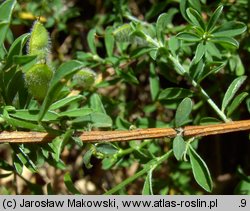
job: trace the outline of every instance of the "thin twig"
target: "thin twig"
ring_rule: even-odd
[[[181,134],[185,137],[199,137],[218,134],[247,130],[250,130],[250,120],[243,120],[241,121],[236,121],[225,123],[205,125],[206,126],[187,126],[183,128],[174,129],[172,128],[153,128],[124,131],[116,130],[118,131],[95,131],[81,132],[74,134],[78,137],[84,142],[112,142],[117,141],[121,142],[123,141],[138,140],[160,138],[168,137],[171,138],[177,136],[177,131],[182,131]],[[4,131],[0,133],[0,143],[29,143],[48,142],[54,139],[55,136],[47,133],[39,132],[24,132],[18,131],[10,132]]]

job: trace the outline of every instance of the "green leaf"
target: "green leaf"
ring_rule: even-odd
[[[113,34],[114,37],[117,42],[128,42],[132,41],[131,36],[131,34],[134,30],[135,29],[131,27],[131,24],[124,24],[120,26],[115,29],[112,34]]]
[[[6,171],[13,171],[14,170],[13,166],[9,164],[4,160],[0,158],[0,169],[2,169]]]
[[[68,111],[60,112],[59,115],[61,117],[65,116],[70,117],[79,117],[88,115],[92,113],[93,113],[93,109],[87,108],[77,108],[79,109],[66,110]]]
[[[164,37],[163,33],[167,27],[169,23],[168,16],[168,14],[166,13],[162,13],[164,14],[160,14],[158,17],[156,24],[156,35],[159,42],[164,43]]]
[[[84,144],[80,137],[71,137],[75,144],[79,146],[81,148],[82,148]]]
[[[101,153],[105,155],[113,155],[117,153],[118,153],[119,150],[114,144],[110,143],[99,143],[101,144],[97,144],[96,149],[96,151]]]
[[[0,6],[0,21],[6,21],[10,22],[12,14],[12,13],[16,4],[16,0],[7,0],[3,2]]]
[[[186,11],[188,7],[188,0],[181,0],[180,3],[180,10],[183,17],[188,21],[189,21],[189,19],[186,13]]]
[[[91,95],[90,100],[90,105],[91,109],[95,111],[96,112],[98,112],[106,114],[106,112],[101,100],[100,96],[96,93],[95,93]]]
[[[176,111],[175,118],[175,125],[176,127],[180,127],[186,123],[189,119],[189,116],[192,110],[192,100],[189,98],[184,98],[178,106]]]
[[[2,179],[10,176],[14,173],[7,173],[3,174],[0,174],[0,179]]]
[[[159,93],[160,87],[159,78],[157,74],[156,73],[155,66],[152,64],[154,63],[150,63],[150,73],[149,77],[150,91],[152,100],[154,101],[156,100]]]
[[[222,24],[219,28],[212,32],[213,36],[218,37],[231,37],[242,34],[242,33],[246,31],[247,28],[245,24],[240,22],[232,21],[231,22],[227,22]]]
[[[223,123],[221,121],[213,117],[203,117],[200,121],[200,125],[209,125],[219,123]]]
[[[96,49],[95,37],[96,35],[96,29],[91,29],[88,34],[87,37],[87,39],[90,50],[93,54],[97,54]]]
[[[55,195],[55,193],[50,182],[46,185],[47,195]]]
[[[241,76],[237,78],[230,84],[230,85],[227,90],[224,96],[222,103],[221,110],[224,112],[226,108],[235,95],[236,93],[244,82],[246,80],[247,76]]]
[[[152,176],[153,168],[152,170],[151,168],[147,174],[143,187],[142,191],[142,195],[153,195],[152,182]]]
[[[105,31],[105,35],[104,39],[105,41],[105,45],[108,57],[112,57],[113,53],[114,45],[114,37],[112,33],[113,33],[113,28],[111,27],[107,27]]]
[[[131,33],[130,36],[133,42],[139,44],[143,44],[147,43],[147,35],[139,25],[136,30]]]
[[[159,53],[160,55],[159,51],[160,53],[162,49],[165,49],[163,48],[157,48],[159,49],[156,48],[154,49],[152,49],[149,53],[150,57],[155,61],[158,55]]]
[[[60,157],[62,149],[63,144],[61,143],[63,143],[63,139],[62,136],[59,136],[54,139],[53,140],[53,141],[48,144],[51,148],[53,151],[52,156],[53,158],[57,163],[60,159]]]
[[[196,11],[201,12],[201,5],[199,0],[198,1],[196,0],[188,0],[189,3],[191,7],[195,9]]]
[[[78,190],[77,190],[73,183],[71,178],[70,173],[67,172],[64,176],[64,181],[65,185],[70,193],[79,195],[82,193]]]
[[[4,109],[3,116],[4,120],[11,126],[17,128],[21,128],[28,129],[34,131],[38,131],[43,132],[45,131],[43,127],[40,125],[31,123],[26,121],[20,120],[10,117],[7,111],[5,110]]]
[[[60,160],[61,153],[63,150],[65,146],[68,142],[71,136],[72,136],[73,130],[67,130],[67,132],[66,133],[56,137],[53,141],[48,144],[51,148],[53,151],[52,156],[54,160],[54,161],[59,162]]]
[[[186,12],[188,7],[190,6],[194,9],[199,12],[201,12],[201,6],[200,1],[194,0],[181,0],[180,3],[180,10],[183,17],[189,22],[190,22],[190,20],[187,15]]]
[[[49,108],[49,110],[55,110],[60,108],[71,104],[72,103],[80,101],[84,99],[84,96],[80,95],[75,95],[77,96],[70,96],[59,100],[52,104]]]
[[[72,120],[72,124],[79,127],[81,126],[85,126],[89,123],[91,123],[91,126],[94,127],[111,127],[112,125],[112,119],[107,115],[103,113],[94,112],[86,116],[75,118],[77,119]]]
[[[37,121],[39,113],[39,110],[30,110],[24,109],[22,110],[16,110],[15,113],[9,113],[10,116],[20,119],[28,121]],[[47,111],[43,119],[43,122],[47,122],[54,121],[60,116],[55,112],[49,111]]]
[[[200,76],[201,75],[202,75],[204,71],[206,66],[205,67],[205,63],[204,60],[200,60],[197,64],[193,63],[192,62],[189,68],[189,71],[191,78],[195,79],[193,80],[198,80]]]
[[[145,15],[146,20],[149,20],[160,14],[160,12],[164,11],[166,7],[170,2],[168,1],[161,1],[157,2],[157,4],[152,4],[151,6]]]
[[[23,169],[23,165],[19,158],[15,155],[13,157],[13,165],[15,169],[16,172],[20,175],[22,175]]]
[[[127,71],[121,70],[118,69],[117,72],[117,74],[127,82],[133,84],[138,85],[139,83],[138,79],[136,78],[135,73],[130,67]]]
[[[206,51],[206,43],[205,45],[202,41],[202,43],[199,43],[196,49],[195,55],[193,59],[193,62],[196,64],[201,60],[204,55]]]
[[[46,162],[47,160],[48,164],[58,169],[65,170],[66,168],[65,164],[64,163],[61,159],[57,161],[54,159],[47,159]]]
[[[104,194],[107,195],[114,194],[116,192],[123,189],[126,186],[138,178],[139,178],[145,174],[145,173],[149,172],[152,168],[153,167],[159,166],[162,162],[166,161],[171,155],[172,157],[172,150],[170,150],[162,156],[157,159],[150,160],[148,163],[144,165],[144,168],[143,168],[132,176],[123,181],[113,188]]]
[[[38,57],[35,55],[26,55],[18,56],[20,55],[17,55],[13,56],[13,62],[18,65],[23,65],[32,61],[36,59]]]
[[[13,59],[15,55],[22,55],[22,51],[30,35],[31,34],[28,33],[24,34],[19,37],[14,41],[10,47],[9,52],[8,50],[7,61],[5,67],[5,68],[9,68],[13,63]]]
[[[250,183],[249,181],[241,180],[237,185],[234,191],[234,194],[241,195],[250,195]]]
[[[175,157],[178,161],[181,160],[185,152],[186,148],[186,142],[184,140],[181,135],[178,135],[174,138],[173,143],[173,152]]]
[[[199,42],[201,39],[201,37],[200,37],[196,34],[188,32],[181,32],[177,34],[176,37],[181,40],[183,40],[189,42]]]
[[[19,160],[21,164],[26,166],[28,169],[34,173],[37,172],[37,168],[35,164],[33,162],[29,157],[27,153],[25,152],[25,148],[23,146],[19,146],[14,144],[11,144],[11,146],[14,152],[16,159]]]
[[[247,108],[249,113],[250,113],[250,99],[249,97],[246,101]]]
[[[225,37],[227,36],[221,37],[215,37],[215,36],[210,39],[210,40],[215,43],[222,45],[224,47],[225,44],[226,46],[229,45],[230,47],[237,48],[239,47],[239,45],[238,41],[231,37]]]
[[[32,195],[42,195],[44,194],[43,189],[43,188],[40,184],[32,183],[27,180],[25,180],[25,182],[28,188],[26,188],[30,190]]]
[[[223,6],[221,4],[215,11],[211,17],[208,23],[207,27],[207,31],[209,31],[213,30],[214,26],[215,26],[223,10]]]
[[[231,116],[231,115],[238,107],[249,94],[246,92],[242,92],[242,93],[235,97],[233,101],[227,108],[227,116]]]
[[[193,146],[189,145],[188,153],[189,155],[193,174],[196,181],[203,189],[209,192],[211,192],[213,188],[213,185],[210,173],[208,168],[206,164],[202,159],[192,147]]]
[[[206,51],[212,56],[214,56],[220,59],[221,59],[221,53],[214,43],[210,42],[207,42],[206,45]]]
[[[188,89],[180,88],[167,88],[163,90],[162,90],[159,95],[158,99],[160,100],[164,100],[181,99],[187,97],[191,97],[193,94],[193,92]]]
[[[47,111],[49,107],[56,98],[61,90],[65,84],[73,75],[74,74],[83,67],[83,64],[77,61],[72,60],[62,64],[55,73],[50,84],[47,94],[42,104],[38,120],[41,121]]]
[[[196,10],[192,8],[189,8],[185,11],[187,12],[187,16],[188,16],[193,25],[200,27],[204,32],[205,30],[205,25],[201,15]]]
[[[207,65],[206,66],[204,70],[205,71],[200,71],[199,74],[196,79],[197,79],[199,83],[208,76],[212,74],[216,73],[221,70],[221,69],[225,67],[226,63],[227,62],[212,62]]]
[[[93,165],[90,163],[91,159],[92,156],[95,151],[93,146],[92,148],[91,148],[87,151],[85,153],[83,157],[83,162],[86,168],[88,169],[92,168]]]
[[[180,43],[176,36],[171,36],[168,43],[168,46],[172,54],[176,56],[176,52],[180,47]]]
[[[115,166],[114,165],[117,161],[117,157],[116,156],[113,156],[109,157],[105,157],[102,161],[102,168],[103,170],[107,170],[113,167],[111,166]]]
[[[7,22],[0,22],[0,43],[1,49],[3,44],[3,43],[5,39],[8,29],[9,25]]]
[[[155,48],[145,46],[141,47],[138,46],[138,47],[131,51],[130,56],[130,57],[134,59],[142,56],[143,55],[148,53],[155,49]]]
[[[7,94],[8,101],[14,103],[13,101],[16,101],[17,105],[21,100],[21,96],[20,96],[23,91],[24,93],[25,86],[23,78],[23,75],[21,71],[16,71],[16,69],[12,69],[12,70],[7,73],[9,74],[5,74],[5,81],[8,82],[5,86],[6,96]],[[25,100],[26,97],[24,96],[22,100],[26,101]]]
[[[235,71],[237,76],[241,76],[244,75],[245,71],[245,68],[239,55],[236,55],[236,64]]]
[[[9,26],[11,19],[12,13],[16,4],[16,0],[5,0],[0,6],[0,46],[2,49],[2,45],[4,42],[5,38],[8,31]]]
[[[159,42],[164,43],[165,39],[164,38],[164,33],[168,27],[172,22],[173,17],[178,11],[177,9],[173,8],[172,9],[168,9],[170,10],[166,13],[162,13],[164,14],[159,15],[156,23],[156,35]]]

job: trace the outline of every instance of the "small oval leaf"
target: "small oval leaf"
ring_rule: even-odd
[[[189,120],[189,116],[192,110],[192,100],[189,98],[184,98],[178,106],[176,111],[175,120],[175,125],[176,127],[180,127],[185,124]]]
[[[142,193],[142,195],[153,195],[152,182],[152,175],[153,169],[150,169],[146,177],[143,188]]]
[[[164,100],[181,99],[187,97],[189,97],[193,95],[193,92],[188,89],[180,88],[167,88],[163,90],[162,90],[159,95],[159,100]]]
[[[241,76],[237,78],[231,83],[226,92],[223,99],[221,109],[223,111],[225,110],[227,106],[233,98],[234,97],[236,93],[244,82],[246,80],[247,76]]]
[[[230,21],[231,22],[227,22],[222,25],[217,30],[213,32],[213,35],[217,37],[222,36],[232,37],[238,35],[242,34],[247,28],[245,24],[240,22]]]
[[[156,23],[156,32],[157,38],[159,42],[164,43],[165,39],[164,38],[164,33],[169,24],[173,23],[172,22],[173,17],[178,11],[177,9],[173,8],[171,9],[166,13],[164,13],[160,15],[159,16]]]
[[[213,188],[213,185],[210,173],[208,168],[206,164],[202,159],[192,147],[193,146],[189,145],[188,153],[189,155],[193,174],[196,181],[203,189],[209,192],[211,192]]]
[[[72,181],[71,177],[69,173],[66,173],[64,176],[64,181],[66,188],[67,186],[68,191],[69,191],[74,194],[80,194],[82,193],[78,190],[77,190]]]
[[[246,92],[244,92],[240,94],[235,97],[232,103],[228,106],[227,111],[227,116],[230,116],[238,107],[242,102],[248,95],[248,93]]]
[[[196,26],[200,27],[201,29],[205,30],[205,25],[201,15],[196,10],[192,8],[188,8],[186,12],[187,12],[187,15],[192,23]]]
[[[77,108],[79,109],[75,109],[69,110],[59,113],[60,118],[61,117],[65,116],[70,117],[79,117],[88,115],[92,113],[93,111],[92,109],[88,108]]]
[[[215,11],[211,17],[208,23],[207,30],[208,31],[212,30],[215,25],[217,22],[223,10],[223,6],[221,4]]]
[[[239,47],[239,42],[236,40],[234,38],[225,36],[221,37],[215,37],[215,36],[211,38],[211,41],[215,43],[219,44],[223,46],[224,45],[228,45],[232,47],[237,48]]]
[[[175,157],[178,161],[182,159],[183,156],[186,149],[186,143],[182,137],[183,136],[178,135],[174,138],[173,143],[173,152]]]
[[[52,104],[49,108],[49,110],[55,110],[68,105],[74,102],[76,102],[81,100],[85,97],[81,95],[77,95],[75,96],[70,96],[59,100]]]
[[[16,118],[29,121],[37,121],[39,112],[39,110],[30,110],[25,109],[21,110],[16,110],[16,112],[14,113],[10,113],[9,115]],[[44,123],[45,122],[55,121],[58,117],[58,114],[55,112],[51,111],[47,111],[43,119]]]
[[[196,64],[201,60],[204,55],[206,51],[206,44],[200,43],[199,43],[196,49],[195,55],[193,59],[194,64]]]
[[[112,57],[114,48],[114,41],[115,43],[114,37],[112,33],[113,33],[113,28],[111,27],[107,27],[105,31],[105,36],[104,38],[105,42],[105,46],[108,57]]]
[[[96,33],[96,29],[91,29],[93,30],[90,30],[87,36],[87,39],[90,50],[93,54],[96,54],[97,53],[96,50],[95,37]]]
[[[200,37],[196,34],[188,32],[181,32],[177,34],[176,37],[181,40],[183,40],[189,42],[199,42],[201,39],[201,37]]]
[[[101,153],[105,155],[112,155],[116,154],[119,150],[114,144],[110,143],[101,143],[96,146],[96,151]]]

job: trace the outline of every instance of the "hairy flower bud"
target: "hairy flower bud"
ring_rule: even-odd
[[[28,54],[31,55],[37,55],[37,63],[46,63],[49,52],[50,40],[49,35],[46,29],[41,22],[37,21],[35,21],[31,31],[31,33],[28,45]]]
[[[50,82],[53,75],[53,72],[50,67],[46,64],[35,64],[32,68],[27,71],[25,75],[25,80],[27,88],[30,93],[36,100],[41,101],[45,98],[49,85]]]
[[[88,68],[84,68],[80,70],[73,76],[73,82],[74,82],[76,87],[79,88],[81,88],[87,90],[91,88],[95,82],[96,78],[96,73],[92,70]]]

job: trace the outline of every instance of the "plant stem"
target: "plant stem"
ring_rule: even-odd
[[[168,53],[168,58],[174,63],[177,68],[178,73],[185,76],[192,84],[194,87],[198,89],[203,97],[214,110],[220,117],[224,122],[228,122],[230,121],[226,116],[223,111],[222,112],[219,108],[210,97],[202,87],[194,80],[180,63],[173,55],[169,54]],[[145,34],[147,41],[153,45],[158,48],[163,47],[163,45],[154,40],[149,36]]]
[[[131,147],[127,149],[123,150],[121,150],[121,151],[118,155],[118,157],[123,157],[123,156],[131,153],[135,150],[139,150],[143,148],[145,146],[151,142],[145,141],[142,142],[142,143],[137,146],[139,147],[133,148]]]
[[[194,87],[198,89],[203,97],[206,101],[214,110],[224,122],[229,122],[229,120],[224,113],[219,108],[210,97],[202,87],[193,79],[191,77],[189,74],[179,62],[175,57],[170,54],[169,57],[170,60],[175,64],[178,69],[179,72],[186,76],[189,81],[191,82]]]
[[[157,158],[150,161],[145,165],[143,169],[138,172],[131,177],[128,178],[121,183],[116,186],[110,190],[103,194],[106,195],[110,195],[118,191],[132,182],[146,173],[150,171],[150,169],[155,168],[170,157],[173,153],[172,149],[162,156]]]
[[[78,137],[84,142],[118,142],[122,142],[136,140],[140,140],[162,138],[167,137],[171,138],[176,137],[177,133],[175,128],[149,128],[145,129],[141,129],[126,131],[122,130],[110,131],[93,131],[77,132],[72,136]],[[250,130],[250,118],[249,120],[233,121],[226,123],[211,124],[211,125],[186,126],[182,128],[184,131],[182,136],[189,137],[199,137],[217,134],[223,134],[231,132],[241,131],[246,130]],[[45,143],[53,140],[57,135],[43,132],[26,132],[16,131],[10,132],[4,131],[0,133],[0,143],[11,143],[15,144],[20,143],[31,143],[35,144],[40,143]],[[139,147],[145,146],[142,143]],[[128,153],[126,151],[121,153]],[[132,150],[131,148],[127,150]]]

